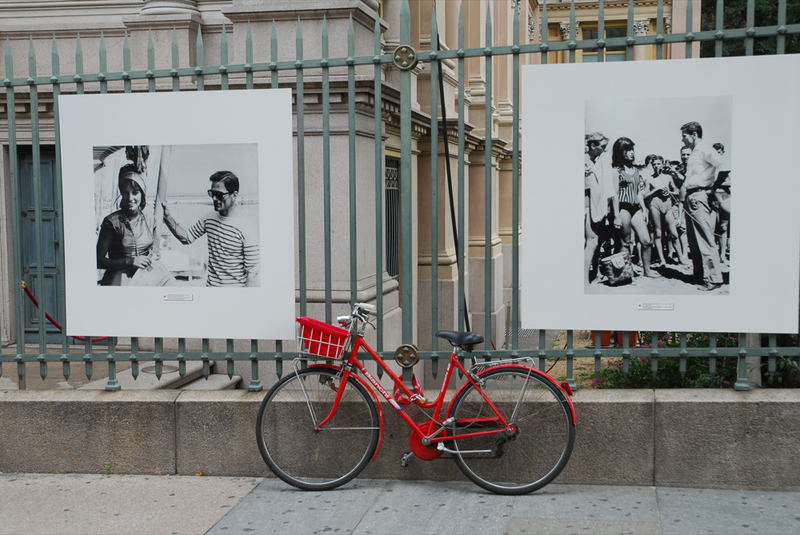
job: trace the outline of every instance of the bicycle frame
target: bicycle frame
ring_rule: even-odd
[[[411,428],[422,437],[428,438],[432,444],[464,438],[510,432],[514,430],[494,404],[483,392],[472,376],[458,360],[458,353],[454,350],[451,354],[442,384],[436,399],[430,403],[409,389],[398,375],[391,370],[383,359],[369,346],[360,335],[353,335],[353,341],[350,353],[342,368],[341,385],[351,376],[366,386],[377,403],[378,399],[374,392],[352,369],[357,369],[367,380],[396,411]],[[495,415],[471,419],[471,423],[494,424],[497,428],[475,432],[452,435],[442,434],[446,424],[440,417],[449,383],[455,370],[461,371],[467,379],[464,385],[471,383],[481,395]],[[364,365],[358,358],[358,352],[363,348],[409,399],[413,403],[420,407],[427,409],[433,408],[432,419],[440,428],[430,435],[426,435],[391,394],[383,386],[380,382]],[[338,389],[330,414],[317,424],[317,429],[322,428],[334,415],[338,407],[344,389]],[[381,411],[381,437],[383,428],[383,420]],[[537,371],[531,369],[531,374]],[[380,442],[376,454],[380,446]]]

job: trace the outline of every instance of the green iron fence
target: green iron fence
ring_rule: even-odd
[[[800,23],[787,23],[787,1],[780,0],[775,7],[776,24],[755,26],[756,1],[746,1],[746,27],[724,28],[724,2],[716,1],[716,21],[713,29],[698,29],[691,0],[686,3],[686,33],[665,33],[664,0],[658,0],[657,35],[634,36],[634,1],[629,0],[626,36],[604,38],[605,1],[598,2],[598,39],[576,40],[576,5],[571,2],[569,39],[554,41],[548,40],[548,2],[542,2],[540,43],[519,44],[519,9],[514,14],[512,44],[493,43],[491,13],[487,8],[484,47],[464,48],[464,17],[460,12],[456,49],[416,51],[411,48],[383,51],[380,20],[374,23],[374,54],[356,57],[352,18],[347,32],[347,57],[328,57],[328,24],[323,20],[320,58],[305,59],[303,25],[298,19],[294,61],[278,61],[279,42],[274,21],[270,38],[270,62],[253,62],[253,36],[248,25],[245,40],[245,63],[229,64],[226,28],[221,33],[219,65],[208,65],[204,55],[203,35],[198,30],[194,66],[182,66],[174,30],[171,49],[171,68],[157,69],[152,33],[148,33],[147,69],[133,70],[127,32],[121,49],[123,71],[107,72],[107,48],[100,34],[97,72],[84,72],[84,52],[78,35],[75,54],[75,72],[61,73],[58,41],[52,37],[51,75],[37,75],[38,58],[31,38],[26,77],[13,63],[10,43],[6,40],[4,94],[9,140],[10,201],[12,215],[20,212],[19,148],[17,141],[17,103],[27,98],[30,114],[37,280],[44,280],[45,239],[41,187],[40,97],[52,103],[55,128],[55,210],[61,207],[57,98],[59,94],[110,91],[156,91],[159,80],[171,80],[171,90],[181,92],[189,81],[194,89],[245,90],[255,88],[257,75],[268,73],[270,88],[288,84],[278,73],[293,73],[290,85],[295,95],[298,246],[299,314],[306,315],[309,302],[307,280],[308,257],[306,199],[305,99],[306,73],[312,73],[321,83],[322,128],[325,319],[331,321],[333,315],[331,226],[332,222],[330,131],[330,88],[332,72],[346,74],[349,141],[350,300],[357,300],[357,200],[369,199],[370,191],[356,191],[355,108],[356,67],[373,65],[374,154],[376,250],[374,269],[379,275],[386,270],[384,255],[382,104],[387,91],[399,94],[401,144],[400,177],[412,177],[412,115],[410,66],[417,62],[430,64],[431,94],[430,132],[437,136],[430,145],[432,184],[438,184],[439,149],[445,110],[438,111],[438,61],[452,61],[457,67],[458,146],[456,228],[465,229],[465,60],[482,57],[486,75],[486,124],[492,123],[492,62],[495,57],[511,56],[513,72],[512,229],[519,229],[519,85],[520,56],[538,54],[546,64],[549,52],[566,51],[572,63],[578,50],[596,52],[600,59],[609,47],[624,47],[630,61],[635,47],[655,45],[657,59],[662,59],[667,44],[713,43],[714,55],[722,56],[725,42],[744,42],[745,54],[752,55],[757,40],[774,39],[776,53],[785,53],[787,41],[800,33]],[[134,378],[139,374],[141,363],[154,362],[155,374],[160,378],[166,361],[177,361],[181,377],[189,361],[201,361],[205,377],[210,373],[211,362],[226,363],[227,374],[232,376],[234,361],[251,363],[250,391],[262,390],[263,363],[279,377],[283,372],[283,361],[296,356],[279,341],[263,352],[257,339],[249,341],[250,351],[235,350],[235,340],[225,340],[225,351],[211,351],[211,340],[201,340],[201,351],[187,351],[187,339],[177,339],[177,352],[164,352],[164,339],[155,338],[152,351],[140,351],[140,340],[134,337],[124,351],[112,337],[102,346],[90,339],[77,346],[66,335],[60,335],[60,347],[49,343],[45,307],[38,307],[38,347],[26,348],[22,342],[0,352],[0,375],[14,369],[23,384],[28,363],[39,363],[42,380],[48,374],[48,363],[62,363],[62,375],[68,379],[74,366],[83,366],[83,372],[91,379],[95,362],[108,364],[107,390],[118,390],[117,364],[130,365]],[[575,349],[571,330],[564,349],[545,349],[545,331],[539,331],[539,350],[520,350],[519,307],[519,239],[515,230],[512,245],[512,298],[507,349],[493,349],[489,341],[474,353],[481,359],[535,355],[544,370],[547,359],[562,358],[566,361],[566,380],[574,385],[574,359],[591,358],[598,374],[604,357],[620,356],[627,372],[632,358],[647,357],[655,373],[660,359],[678,359],[683,372],[689,357],[707,357],[713,369],[719,357],[738,358],[737,390],[749,389],[745,357],[767,357],[770,373],[774,373],[778,358],[800,356],[800,347],[779,346],[777,335],[769,335],[767,347],[748,347],[746,334],[739,334],[737,347],[717,347],[717,334],[711,334],[708,348],[687,347],[687,333],[673,335],[678,348],[631,347],[625,332],[621,349],[602,348],[596,332],[595,348]],[[413,343],[413,311],[412,278],[416,272],[412,255],[412,203],[411,180],[400,180],[400,305],[402,309],[402,342]],[[485,250],[485,310],[492,310],[492,246],[491,129],[486,129]],[[384,357],[391,357],[395,348],[384,348],[383,277],[376,276],[377,348]],[[465,328],[465,239],[458,243],[458,327]],[[431,243],[434,253],[439,247],[438,227],[446,223],[439,211],[439,188],[431,187]],[[439,329],[438,256],[433,253],[431,267],[432,333]],[[16,317],[16,341],[25,340],[23,312],[27,297],[21,285],[14,284],[13,300]],[[23,281],[21,228],[13,216],[13,280]],[[403,0],[400,18],[400,42],[411,43],[411,20],[408,1]],[[429,361],[434,376],[445,353],[423,347],[420,356]],[[386,88],[381,80],[385,67],[398,68],[398,88]],[[244,77],[242,89],[230,89],[230,77]],[[438,35],[435,8],[429,24],[431,36]],[[491,332],[491,314],[486,314],[485,324],[475,329]],[[65,319],[63,294],[55,313]],[[57,225],[55,239],[63,244],[63,229]],[[686,46],[686,58],[692,57],[693,46]]]

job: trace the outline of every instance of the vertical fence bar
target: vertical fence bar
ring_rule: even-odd
[[[574,331],[570,329],[567,332],[567,349],[565,354],[566,360],[566,381],[569,385],[571,389],[575,390],[577,386],[574,379],[574,360],[575,356],[574,347]]]
[[[123,89],[126,94],[132,92],[132,84],[129,73],[131,69],[131,53],[127,29],[124,34],[123,47],[122,51],[123,69],[122,77],[123,79]],[[130,357],[132,376],[135,381],[138,377],[139,371],[139,363],[137,354],[139,345],[138,342],[138,337],[131,337],[131,353]]]
[[[63,214],[63,192],[61,178],[60,133],[60,110],[59,106],[60,86],[58,78],[60,71],[60,60],[55,34],[52,41],[51,56],[51,67],[52,75],[51,79],[53,98],[54,132],[55,144],[54,188],[55,196],[54,202],[59,212]],[[70,366],[68,354],[69,350],[69,339],[66,334],[67,330],[65,299],[59,299],[57,314],[62,326],[61,334],[62,356],[62,371],[66,381],[70,378]],[[65,264],[64,249],[64,239],[63,218],[59,218],[59,224],[55,226],[56,239],[58,244],[57,261],[60,267],[55,277],[64,277],[63,268]]]
[[[173,82],[172,87],[173,92],[180,92],[180,78],[178,75],[178,70],[180,66],[179,49],[176,31],[173,27],[172,37],[171,58],[172,61],[171,74]],[[178,364],[179,377],[183,378],[186,373],[186,361],[185,357],[186,347],[186,342],[185,338],[178,338],[178,353],[176,357]]]
[[[432,57],[430,65],[430,135],[431,169],[430,185],[431,189],[431,322],[431,346],[434,350],[439,348],[434,336],[438,329],[439,309],[438,295],[439,281],[439,263],[438,259],[439,249],[439,200],[438,196],[439,180],[438,176],[439,152],[438,148],[439,142],[439,122],[438,111],[439,89],[438,70],[436,66],[436,58]],[[431,12],[430,33],[431,50],[436,50],[431,54],[436,54],[440,48],[438,41],[438,31],[435,3]],[[445,137],[442,142],[448,143]]]
[[[106,358],[108,367],[108,377],[105,388],[106,391],[120,391],[121,386],[116,376],[116,362],[115,358],[116,346],[117,341],[116,337],[110,337],[108,341],[108,349]]]
[[[254,85],[254,78],[252,65],[253,63],[253,41],[250,21],[248,20],[245,41],[245,66],[244,64],[246,83],[246,89],[253,89]]]
[[[778,29],[777,27],[776,50],[777,54],[785,54],[786,33],[786,29],[787,7],[786,0],[779,0],[778,7],[777,21]]]
[[[655,350],[651,350],[651,362],[650,360],[651,368],[651,373],[653,378],[655,379],[658,372],[658,368],[659,354],[656,348]],[[655,338],[651,344],[651,348],[654,346],[657,348],[658,340],[658,332],[652,334]],[[624,332],[624,339],[625,337],[624,344],[627,346],[629,342],[628,332]]]
[[[155,47],[152,32],[152,30],[148,30],[147,53],[147,67],[146,76],[148,80],[148,92],[156,92],[156,84],[154,72],[155,70]]]
[[[660,60],[663,59],[664,42],[664,25],[663,0],[658,0],[657,8],[656,29],[656,59]]]
[[[139,366],[138,354],[139,348],[138,338],[135,337],[131,339],[131,345],[130,350],[129,359],[131,366],[131,371],[133,379],[136,380],[138,377],[140,371]]]
[[[409,70],[402,70],[399,74],[401,98],[400,103],[401,158],[400,189],[401,249],[401,296],[402,318],[402,343],[413,343],[413,286],[414,282],[412,256],[412,203],[411,186],[413,179],[411,169],[411,76]],[[410,10],[408,0],[402,0],[400,15],[400,42],[408,45],[411,41],[411,29]]]
[[[180,79],[178,75],[179,61],[179,47],[177,39],[177,35],[175,27],[173,27],[171,45],[171,68],[170,72],[172,79],[172,92],[180,92]]]
[[[77,33],[76,38],[75,63],[75,74],[73,78],[76,84],[76,94],[84,94],[83,71],[83,57],[82,46],[80,38],[80,33]],[[85,373],[88,380],[90,380],[93,373],[92,357],[93,349],[92,345],[93,340],[91,335],[87,335],[84,341],[84,354],[83,358],[85,366]]]
[[[15,359],[17,363],[18,389],[22,390],[26,388],[25,366],[21,359],[25,351],[24,314],[25,300],[23,293],[22,280],[21,240],[22,228],[20,217],[20,190],[19,167],[16,136],[16,103],[14,87],[10,84],[14,77],[13,68],[13,60],[9,38],[6,39],[5,60],[6,78],[5,78],[9,134],[9,163],[11,198],[13,246],[13,260],[14,280],[13,285],[15,298],[16,330],[16,349],[17,355]]]
[[[601,374],[602,370],[602,362],[601,364],[602,351],[600,350],[601,344],[601,331],[597,330],[599,331],[594,331],[594,371],[595,377],[599,378]]]
[[[251,363],[251,380],[248,386],[248,392],[257,392],[264,389],[259,376],[258,355],[258,345],[257,340],[251,340],[251,351],[249,356]],[[276,369],[278,373],[279,378],[282,371],[281,361],[276,359]]]
[[[270,46],[270,58],[271,60],[269,66],[271,73],[271,88],[278,88],[279,83],[278,78],[277,66],[278,58],[278,47],[277,28],[274,18],[271,25]]]
[[[623,360],[623,374],[627,377],[629,372],[630,366],[631,353],[630,349],[628,332],[626,330],[623,334],[622,346],[623,346],[622,356]],[[651,347],[654,342],[651,336]],[[616,341],[619,343],[619,340]]]
[[[692,45],[694,37],[693,31],[693,4],[692,0],[687,0],[686,9],[686,33],[684,38],[685,44],[685,56],[687,59],[691,59],[693,55],[692,49]]]
[[[228,60],[227,30],[226,24],[223,23],[220,44],[220,64],[219,68],[220,74],[220,84],[222,90],[229,90],[229,78],[227,70]]]
[[[576,59],[576,25],[575,3],[574,1],[570,3],[570,10],[568,36],[568,50],[569,48],[568,57],[569,63],[575,63]]]
[[[538,331],[539,338],[538,343],[538,369],[541,371],[545,371],[546,368],[547,358],[545,350],[546,340],[546,330],[540,328]]]
[[[122,52],[123,60],[123,70],[122,74],[123,82],[123,89],[125,93],[130,93],[132,88],[129,72],[131,68],[131,60],[129,39],[127,30],[126,28],[124,35]]]
[[[273,18],[272,26],[270,52],[271,54],[271,67],[272,71],[271,80],[271,89],[279,89],[279,79],[277,70],[278,52],[278,44],[276,23]],[[282,340],[275,340],[276,359],[280,359],[280,355],[283,350]],[[251,351],[258,354],[258,339],[251,339]],[[260,361],[256,359],[253,366],[256,370],[255,373],[256,379],[259,375],[258,370]],[[261,388],[260,381],[258,381],[259,389]]]
[[[598,48],[597,52],[598,56],[598,62],[604,62],[605,46],[605,26],[604,28],[605,21],[604,19],[605,15],[604,8],[605,10],[604,0],[600,0],[598,7],[598,27],[597,42],[596,44]]]
[[[75,74],[73,78],[76,84],[76,94],[84,94],[83,71],[83,57],[82,46],[79,31],[76,36],[75,66]]]
[[[347,56],[346,61],[347,65],[348,135],[348,163],[349,185],[349,216],[350,298],[350,303],[355,303],[357,299],[358,282],[357,271],[357,194],[355,120],[355,67],[354,63],[355,51],[353,23],[351,14],[348,22],[347,35]]]
[[[487,6],[485,32],[486,32],[484,53],[486,78],[484,119],[485,123],[484,184],[485,205],[484,238],[484,322],[485,346],[487,350],[492,348],[493,341],[492,322],[492,227],[492,130],[493,126],[492,117],[493,86],[492,37],[492,23],[490,6]]]
[[[198,28],[197,36],[195,45],[196,51],[196,58],[197,64],[195,68],[196,84],[198,92],[204,90],[204,48],[201,28]]]
[[[770,379],[773,379],[776,371],[777,359],[779,355],[777,348],[777,336],[774,334],[770,334],[769,336],[768,371],[768,375]]]
[[[99,69],[98,78],[100,81],[100,93],[103,94],[107,93],[107,86],[108,86],[105,73],[107,72],[107,53],[104,38],[104,34],[101,30],[100,35],[98,60],[99,58]]]
[[[715,57],[722,57],[723,53],[724,22],[724,7],[723,0],[716,0],[716,19],[715,23],[716,31],[715,35],[716,39],[715,44]]]
[[[43,200],[42,191],[41,168],[40,127],[38,105],[39,101],[38,90],[35,81],[37,73],[36,57],[32,36],[29,41],[29,77],[28,81],[30,94],[31,141],[32,149],[32,187],[35,219],[36,253],[36,275],[38,284],[34,287],[40,298],[40,304],[37,309],[39,328],[39,351],[42,355],[46,353],[47,331],[46,306],[46,284],[44,268],[44,235],[42,205]]]
[[[106,391],[117,391],[122,388],[116,376],[116,353],[117,337],[110,337],[108,341],[106,358],[108,369],[108,376],[105,388]],[[100,33],[99,53],[99,63],[100,93],[103,94],[107,93],[107,82],[104,74],[107,70],[107,56],[103,32]]]
[[[176,356],[176,359],[178,363],[178,373],[181,378],[185,377],[186,373],[186,357],[185,359],[186,345],[185,338],[178,338],[178,352]]]
[[[326,322],[331,323],[332,317],[332,268],[331,263],[332,259],[331,252],[331,216],[330,197],[331,193],[330,174],[330,97],[329,93],[330,89],[328,61],[328,36],[327,19],[324,15],[322,30],[322,57],[321,61],[322,71],[322,98],[323,176],[323,218],[324,248],[325,318]]]
[[[374,115],[374,170],[375,204],[376,252],[375,260],[377,324],[377,349],[380,353],[383,349],[383,334],[384,330],[383,313],[383,225],[383,187],[384,181],[383,170],[383,145],[382,136],[383,132],[382,109],[382,85],[380,19],[376,17],[373,33],[374,48],[373,63],[374,79],[373,83],[374,93],[373,109]]]
[[[738,391],[746,391],[750,390],[747,374],[747,363],[746,365],[747,351],[746,340],[747,336],[746,333],[738,333],[738,347],[737,378],[733,388]]]
[[[548,23],[547,2],[542,2],[542,19],[540,31],[540,36],[541,43],[540,47],[541,53],[541,59],[540,57],[541,64],[548,64],[548,57],[547,52],[549,48],[548,41],[549,38],[548,33]],[[601,6],[603,1],[601,0]]]
[[[520,85],[519,24],[520,6],[518,2],[513,17],[512,74],[512,106],[513,110],[512,121],[512,260],[511,333],[511,349],[515,351],[519,349],[519,232],[519,182],[520,178],[519,171],[519,126],[520,100],[519,89]]]
[[[627,22],[626,41],[626,61],[632,61],[634,58],[634,4],[633,0],[629,0],[628,3]]]
[[[750,57],[754,52],[754,41],[755,9],[755,0],[747,0],[746,19],[746,26],[745,49],[745,54]]]
[[[459,9],[458,38],[458,123],[457,127],[458,135],[458,155],[457,170],[458,192],[458,233],[460,237],[456,252],[458,268],[458,331],[469,330],[469,323],[466,298],[465,276],[466,246],[469,237],[464,234],[465,224],[465,161],[464,157],[465,147],[465,90],[464,86],[465,70],[465,31],[462,2]]]
[[[709,338],[709,375],[713,375],[716,374],[716,367],[717,361],[716,359],[718,354],[717,345],[717,337],[716,333],[710,333]]]
[[[296,34],[296,60],[295,64],[296,82],[296,123],[298,203],[298,221],[299,297],[300,316],[307,316],[307,260],[306,237],[305,173],[304,116],[304,74],[302,61],[303,57],[303,39],[300,19],[298,16]]]

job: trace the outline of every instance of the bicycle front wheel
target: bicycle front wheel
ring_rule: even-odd
[[[514,429],[503,433],[463,438],[452,441],[450,448],[456,452],[454,459],[464,474],[475,483],[485,489],[500,494],[523,494],[539,489],[554,479],[566,465],[574,444],[575,428],[566,395],[551,380],[525,367],[520,366],[491,369],[480,375],[479,387]],[[453,434],[475,433],[496,428],[498,423],[495,412],[476,388],[469,383],[452,402],[448,415],[456,419]]]
[[[344,484],[354,478],[367,464],[376,450],[380,431],[379,417],[375,402],[363,386],[351,376],[342,384],[338,368],[312,367],[286,375],[273,386],[262,401],[257,417],[256,432],[259,449],[263,458],[273,473],[287,483],[304,490],[329,490]],[[334,414],[324,425],[320,425],[330,415],[336,395],[340,389],[344,389],[340,402]]]

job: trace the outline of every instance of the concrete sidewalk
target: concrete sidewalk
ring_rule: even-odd
[[[275,479],[232,477],[47,474],[0,474],[0,534],[101,534],[106,535],[237,534],[390,533],[451,534],[568,534],[572,533],[619,534],[800,533],[800,492],[776,492],[639,487],[585,486],[553,484],[536,493],[515,498],[489,494],[468,482],[440,482],[358,479],[337,490],[322,493],[298,491]]]

